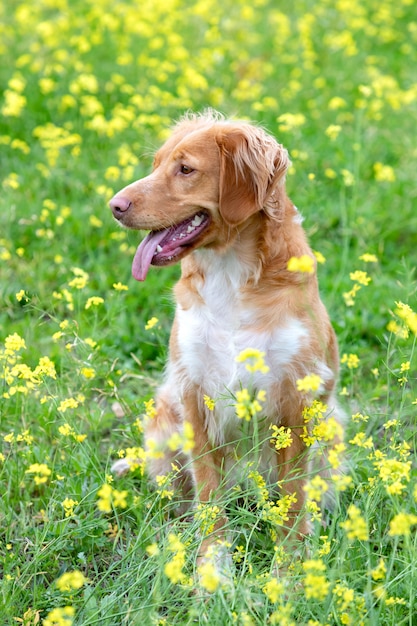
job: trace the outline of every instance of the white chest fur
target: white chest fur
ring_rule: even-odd
[[[252,331],[258,312],[255,303],[250,309],[242,304],[240,286],[247,278],[247,268],[243,267],[234,253],[220,261],[214,256],[209,260],[206,253],[205,281],[200,289],[201,301],[185,310],[178,306],[177,313],[179,354],[182,369],[186,371],[188,380],[201,388],[203,393],[216,400],[216,409],[208,419],[208,430],[212,432],[212,438],[216,440],[228,438],[227,431],[232,437],[233,425],[236,421],[232,394],[244,386],[254,390],[264,389],[267,395],[273,384],[285,377],[289,367],[305,341],[308,333],[299,320],[289,317],[281,327],[268,331]],[[253,348],[265,353],[265,362],[269,369],[268,373],[247,371],[245,363],[236,362],[236,358],[245,348]],[[267,404],[264,409],[267,413],[275,409]],[[219,431],[225,434],[221,438]]]

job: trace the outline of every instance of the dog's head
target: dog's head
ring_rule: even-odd
[[[202,246],[220,247],[231,241],[238,232],[240,227],[255,214],[266,211],[278,215],[283,199],[283,182],[289,163],[287,151],[262,129],[245,122],[225,121],[211,111],[203,115],[194,115],[183,118],[174,128],[171,136],[156,154],[152,174],[129,185],[117,193],[109,203],[114,216],[125,227],[151,231],[139,246],[132,267],[133,276],[139,280],[144,280],[150,265],[168,265],[176,262],[195,249]]]

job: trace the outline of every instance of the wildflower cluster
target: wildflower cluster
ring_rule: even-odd
[[[275,536],[274,526],[283,526],[289,519],[289,514],[297,500],[295,493],[283,495],[276,501],[271,500],[265,480],[258,471],[252,471],[248,474],[256,491],[256,507],[260,510],[262,519],[268,522],[272,525],[272,535]]]
[[[52,609],[48,614],[42,622],[42,626],[71,626],[73,623],[73,619],[75,615],[75,608],[71,606],[64,606],[66,607]]]
[[[333,415],[328,416],[328,406],[319,400],[314,400],[311,404],[303,408],[303,416],[304,424],[303,431],[300,436],[306,445],[310,446],[316,442],[324,442],[328,444],[333,442],[338,446],[343,437],[343,428]],[[343,448],[335,448],[333,454],[338,450],[343,453]]]
[[[3,367],[1,375],[7,389],[3,393],[3,397],[9,399],[17,394],[26,395],[32,392],[39,395],[41,385],[49,379],[56,380],[56,372],[55,365],[49,357],[45,356],[39,358],[39,362],[33,369],[22,361],[21,351],[26,350],[26,344],[24,339],[15,332],[5,338],[4,344],[4,348],[0,349],[0,362],[2,362]]]
[[[389,328],[394,333],[406,338],[408,335],[408,331],[410,331],[417,336],[417,314],[409,305],[400,301],[396,303],[396,308],[394,312],[396,316],[400,319],[403,325],[404,326],[400,327],[394,322]]]
[[[110,484],[106,482],[100,488],[97,492],[98,497],[97,504],[97,508],[102,512],[106,513],[110,513],[114,507],[127,508],[127,501],[128,491],[124,490],[120,491],[113,488]]]
[[[33,475],[33,479],[36,485],[46,484],[52,473],[51,469],[49,468],[47,464],[43,463],[34,463],[26,470],[26,474]]]
[[[202,534],[204,536],[211,534],[214,530],[215,524],[219,517],[220,513],[220,508],[216,505],[206,504],[202,504],[197,505],[195,516],[196,521],[199,523],[199,527]]]
[[[85,434],[78,434],[70,424],[66,423],[65,423],[59,427],[58,430],[63,437],[68,437],[74,440],[79,443],[81,443],[86,439],[87,435]]]
[[[368,530],[368,525],[366,520],[357,506],[353,504],[351,504],[348,509],[348,519],[340,523],[340,527],[344,529],[349,540],[354,540],[367,541],[369,537]]]
[[[235,405],[235,411],[238,418],[246,421],[250,421],[262,411],[262,406],[261,402],[264,402],[266,398],[266,392],[263,390],[258,391],[255,397],[251,396],[247,388],[242,389],[237,391],[235,395],[236,399]]]
[[[361,270],[357,270],[353,272],[350,272],[349,276],[351,280],[354,283],[350,291],[343,293],[343,296],[346,306],[352,307],[355,303],[355,299],[357,294],[363,286],[368,286],[372,279],[367,273],[366,271]],[[377,262],[377,257],[368,253],[365,253],[359,257],[363,262],[368,263],[373,263]]]
[[[165,498],[171,501],[174,495],[174,492],[171,486],[171,482],[172,478],[170,475],[156,475],[155,479],[157,486],[157,492],[161,498]]]
[[[306,599],[315,599],[323,601],[327,597],[330,588],[330,584],[325,575],[326,569],[325,565],[321,559],[310,559],[303,562],[303,569],[305,573],[303,582],[304,584]]]
[[[290,447],[293,443],[293,439],[291,429],[283,426],[270,425],[270,430],[272,430],[272,437],[269,442],[272,443],[277,451],[283,449]]]
[[[182,542],[180,537],[172,533],[168,534],[168,544],[167,549],[171,559],[167,561],[164,567],[164,573],[172,584],[185,584],[189,583],[189,579],[183,570],[186,562],[186,545]]]

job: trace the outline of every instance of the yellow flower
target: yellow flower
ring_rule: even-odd
[[[88,379],[90,379],[94,378],[96,373],[94,369],[95,368],[87,367],[83,367],[82,369],[81,367],[80,374],[83,376]]]
[[[265,352],[252,348],[247,348],[242,350],[235,359],[235,361],[240,363],[242,362],[249,361],[245,366],[247,371],[252,372],[261,371],[262,373],[266,373],[269,371],[269,367],[264,363]]]
[[[306,376],[302,379],[297,379],[296,383],[298,391],[308,392],[309,391],[318,391],[321,384],[325,383],[320,376],[315,374],[311,374]]]
[[[338,136],[342,129],[341,125],[331,124],[326,128],[325,133],[330,139],[332,141],[334,141]]]
[[[348,507],[348,519],[345,521],[340,523],[339,526],[345,530],[347,535],[348,539],[352,540],[357,539],[361,541],[367,541],[369,537],[368,532],[368,528],[366,520],[362,515],[359,508],[352,504]]]
[[[337,176],[336,172],[331,168],[326,168],[324,171],[325,176],[330,179],[335,179]]]
[[[16,298],[18,302],[21,302],[23,300],[28,300],[28,298],[24,290],[22,288],[20,291],[16,293]]]
[[[402,319],[410,330],[417,336],[417,313],[412,310],[410,306],[401,302],[396,302],[397,307],[395,311],[396,315]]]
[[[377,263],[378,261],[378,259],[375,254],[365,253],[359,257],[359,259],[366,263]]]
[[[145,330],[149,330],[153,328],[158,324],[159,320],[157,317],[151,317],[147,322],[145,326]]]
[[[62,400],[59,405],[58,404],[57,410],[63,413],[67,411],[68,409],[77,408],[79,405],[79,401],[73,398],[67,398],[69,399]]]
[[[119,491],[114,489],[113,488],[111,496],[112,495],[113,504],[115,507],[126,508],[127,506],[127,498],[128,492],[127,490]]]
[[[75,570],[76,571],[65,572],[61,577],[57,579],[55,583],[57,587],[61,592],[65,592],[79,589],[87,582],[87,578],[83,575],[81,571]]]
[[[89,219],[89,223],[95,228],[100,228],[104,225],[103,224],[102,220],[101,220],[94,215],[90,215]]]
[[[266,582],[262,589],[263,593],[265,594],[269,601],[273,603],[277,603],[280,598],[282,598],[284,592],[284,588],[283,584],[279,582],[276,578],[274,578],[267,582]]]
[[[150,400],[144,402],[145,408],[145,414],[147,418],[153,419],[156,415],[157,412],[155,406],[155,401],[152,397]]]
[[[74,513],[74,508],[80,503],[70,498],[65,498],[61,503],[64,509],[65,513],[65,517],[71,517]]]
[[[71,626],[73,623],[73,618],[75,614],[75,609],[70,606],[60,608],[56,608],[49,612],[45,619],[44,619],[41,626]]]
[[[271,425],[269,429],[273,431],[272,438],[270,441],[274,446],[276,450],[284,449],[291,446],[293,440],[290,428],[286,428],[283,426],[279,427],[275,425]]]
[[[148,545],[145,550],[148,555],[151,556],[156,556],[160,553],[159,548],[157,543],[153,543],[153,544]]]
[[[262,406],[259,402],[265,400],[265,390],[260,390],[255,398],[252,399],[247,388],[242,389],[237,391],[236,396],[235,411],[238,418],[249,421],[261,411],[262,411]]]
[[[312,559],[304,561],[303,568],[305,572],[304,583],[305,595],[307,599],[311,599],[324,600],[326,597],[329,591],[330,584],[323,572],[325,572],[325,566],[321,559]]]
[[[368,275],[365,271],[357,270],[355,272],[351,272],[349,276],[351,280],[356,282],[364,286],[367,286],[372,279]]]
[[[346,102],[342,97],[339,96],[335,96],[330,99],[328,106],[329,110],[338,110],[338,109],[346,107],[347,103]]]
[[[372,579],[376,581],[384,580],[387,571],[385,563],[383,559],[384,558],[380,558],[378,564],[371,572]]]
[[[314,259],[309,255],[303,255],[300,257],[291,257],[287,264],[287,270],[291,272],[296,272],[312,274],[314,273]]]
[[[217,520],[220,513],[220,508],[216,505],[204,504],[202,503],[197,506],[195,516],[196,521],[198,521],[200,526],[200,530],[203,536],[206,536],[213,532],[216,520]]]
[[[97,492],[99,498],[97,502],[97,508],[101,511],[107,513],[111,512],[113,506],[122,508],[126,508],[127,504],[127,499],[128,491],[126,490],[120,491],[113,489],[111,485],[106,481]],[[107,480],[109,481],[113,479],[111,476],[106,476]]]
[[[89,297],[85,305],[85,309],[88,309],[92,307],[93,306],[99,306],[99,305],[104,303],[104,299],[101,297],[95,296],[91,296],[93,297]]]
[[[346,169],[342,169],[341,172],[343,178],[343,182],[346,187],[348,187],[353,186],[355,181],[354,176],[350,171]]]
[[[112,495],[112,487],[108,483],[104,483],[97,493],[99,497],[97,504],[97,508],[101,511],[106,513],[110,513],[112,509],[111,503],[112,501],[111,497]]]
[[[391,519],[389,527],[388,535],[393,536],[409,536],[411,532],[411,526],[417,525],[417,515],[412,514],[404,512],[400,512]]]
[[[34,481],[36,485],[38,485],[46,483],[52,472],[47,465],[43,463],[39,464],[40,463],[36,463],[31,465],[25,472],[27,474],[34,474]]]
[[[292,114],[294,113],[285,113],[276,118],[279,123],[279,127],[280,131],[285,132],[293,130],[303,125],[307,121],[304,115],[300,113]]]
[[[362,448],[369,449],[373,447],[373,441],[372,436],[366,437],[366,433],[362,432],[358,432],[349,442],[350,444],[355,445]]]
[[[125,285],[120,282],[116,283],[113,283],[113,288],[117,291],[126,291],[129,289],[127,285]]]
[[[326,262],[326,259],[322,253],[318,251],[313,250],[313,253],[318,263],[323,264]]]
[[[75,431],[73,429],[68,423],[65,423],[58,428],[58,431],[64,436],[68,436],[73,435]]]
[[[352,353],[348,354],[344,353],[341,359],[342,364],[346,363],[347,367],[350,369],[355,369],[359,367],[360,360],[358,356],[357,355]]]
[[[320,475],[316,475],[316,476],[307,482],[303,489],[307,494],[308,499],[318,502],[320,502],[325,492],[328,491],[328,485]]]
[[[350,475],[336,474],[331,477],[337,491],[340,492],[345,491],[353,484],[353,480],[351,476]]]
[[[403,461],[396,459],[391,459],[382,457],[375,460],[374,465],[376,468],[388,494],[393,495],[397,495],[401,493],[406,489],[406,484],[410,481],[411,461]]]
[[[26,97],[16,92],[9,89],[6,89],[4,93],[4,98],[5,102],[1,110],[2,114],[7,117],[19,117],[26,105],[27,101]]]
[[[204,395],[203,398],[205,406],[211,411],[214,410],[215,406],[215,400],[211,398],[207,395]]]
[[[54,362],[48,357],[46,356],[40,358],[38,364],[35,369],[33,373],[35,377],[41,376],[45,375],[51,378],[56,379],[56,371]]]
[[[88,282],[88,277],[78,276],[77,276],[71,280],[68,284],[71,288],[75,288],[80,290],[85,288]]]
[[[280,499],[275,502],[271,501],[265,501],[262,506],[262,518],[274,525],[282,526],[284,522],[289,521],[289,512],[293,504],[297,503],[297,498],[295,493],[280,496]]]
[[[391,166],[383,164],[379,162],[376,162],[373,167],[374,171],[375,180],[379,182],[395,182],[396,178],[394,170]]]
[[[171,560],[166,563],[164,567],[164,572],[165,574],[173,584],[182,584],[186,582],[186,575],[182,572],[185,565],[186,555],[186,547],[178,536],[172,533],[168,535],[168,551],[174,553],[174,555]]]
[[[155,480],[158,486],[157,492],[161,498],[167,498],[168,500],[172,500],[174,493],[173,489],[168,488],[171,484],[172,476],[168,475],[156,475]]]
[[[219,586],[220,582],[220,577],[218,572],[216,568],[212,562],[207,561],[198,566],[197,570],[199,577],[199,584],[210,593],[215,592]]]
[[[21,350],[26,348],[25,340],[16,333],[7,336],[4,343],[5,347],[5,354],[9,356]]]

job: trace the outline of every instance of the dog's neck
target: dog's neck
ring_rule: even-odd
[[[197,267],[199,271],[204,277],[212,274],[222,274],[229,283],[237,288],[242,287],[248,282],[257,283],[264,269],[272,265],[277,269],[286,269],[288,260],[292,256],[300,256],[310,251],[301,225],[302,217],[297,209],[287,197],[284,206],[272,215],[266,210],[256,213],[243,224],[230,233],[230,239],[220,247],[208,247],[195,250],[192,254],[194,271]]]

